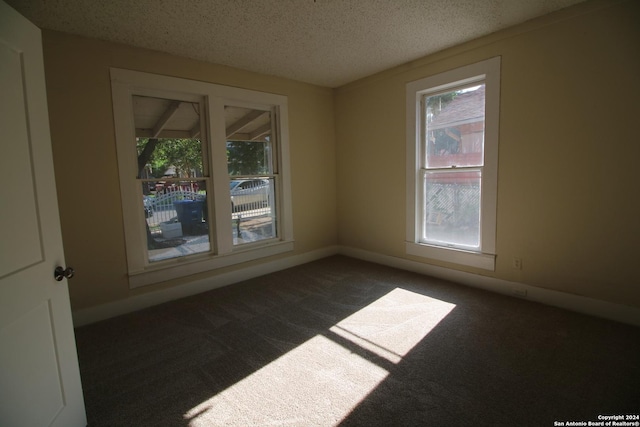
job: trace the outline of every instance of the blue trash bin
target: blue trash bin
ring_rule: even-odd
[[[182,230],[184,235],[194,235],[201,234],[203,215],[203,208],[204,202],[199,200],[182,200],[173,202],[177,214],[178,220],[181,224]]]

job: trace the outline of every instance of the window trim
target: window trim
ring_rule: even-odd
[[[173,77],[115,68],[110,68],[111,78],[114,120],[128,272],[130,289],[148,285],[292,251],[294,247],[288,141],[288,100],[286,96]],[[224,105],[245,106],[275,111],[273,125],[277,127],[278,138],[274,161],[278,168],[278,189],[280,193],[277,209],[278,239],[269,239],[259,243],[234,246],[231,234],[219,231],[228,224],[231,230],[231,202],[224,197],[212,197],[213,201],[207,208],[214,212],[216,228],[211,235],[216,240],[211,242],[213,252],[149,263],[146,256],[146,234],[143,215],[139,212],[140,189],[133,172],[137,169],[135,145],[130,142],[135,138],[132,95],[156,96],[163,94],[170,99],[195,99],[204,97],[207,114],[206,132],[208,136],[208,160],[210,167],[209,179],[212,184],[212,194],[223,194],[229,191],[229,176],[226,168],[215,167],[214,159],[226,159],[226,144]]]
[[[465,66],[407,83],[406,87],[407,185],[406,239],[405,248],[407,254],[441,261],[495,271],[496,245],[497,191],[500,85],[500,75],[501,57],[495,57],[480,62]],[[420,242],[422,211],[418,202],[421,198],[421,171],[423,159],[423,146],[422,97],[426,94],[433,94],[477,82],[486,83],[485,112],[484,161],[481,183],[481,218],[480,247],[478,251],[473,251],[434,245]]]

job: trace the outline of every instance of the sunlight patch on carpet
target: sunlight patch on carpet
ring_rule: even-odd
[[[391,292],[336,324],[329,330],[384,358],[393,363],[397,363],[443,319],[455,308],[455,304],[449,303],[400,288],[396,288]]]
[[[388,375],[387,369],[397,363],[437,325],[456,305],[398,288],[331,327],[328,333],[316,336],[214,396],[189,410],[184,416],[192,427],[219,425],[231,426],[268,425],[336,425],[357,407]]]
[[[323,336],[317,336],[303,344],[215,396],[195,407],[185,414],[185,418],[191,419],[189,426],[233,425],[302,425],[308,422],[327,422],[326,416],[332,417],[337,421],[348,412],[381,381],[388,375],[385,370],[357,355]]]

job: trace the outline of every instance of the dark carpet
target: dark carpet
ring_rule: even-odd
[[[598,421],[598,415],[640,414],[640,328],[582,315],[341,256],[336,256],[77,329],[76,336],[89,426],[553,426],[559,423]]]

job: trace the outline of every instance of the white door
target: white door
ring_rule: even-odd
[[[54,280],[55,266],[65,266],[63,254],[49,131],[40,30],[0,0],[0,426],[86,426],[86,420],[70,308],[67,279]]]

